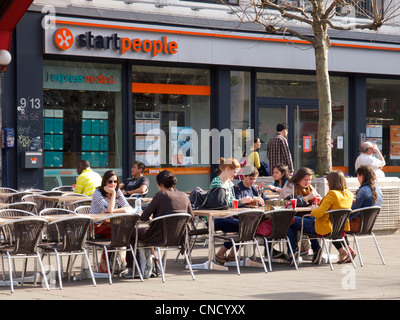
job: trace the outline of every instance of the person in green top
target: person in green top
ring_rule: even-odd
[[[240,169],[240,164],[236,159],[232,158],[225,159],[221,157],[220,162],[219,171],[219,175],[213,179],[210,185],[209,189],[217,187],[222,187],[226,189],[230,206],[232,206],[232,200],[235,198],[233,188],[234,185],[232,181],[235,176],[237,175]],[[231,217],[225,218],[215,219],[215,230],[220,230],[224,232],[237,232],[239,224],[237,218]],[[223,264],[228,261],[235,261],[233,249],[226,258],[226,253],[232,246],[232,242],[225,242],[216,254],[215,259],[218,263]],[[248,196],[239,200],[239,205],[251,202],[252,198]]]

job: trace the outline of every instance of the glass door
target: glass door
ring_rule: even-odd
[[[259,98],[257,101],[257,119],[258,127],[255,133],[263,142],[260,151],[260,159],[267,162],[267,144],[270,138],[274,136],[276,132],[276,125],[281,122],[286,122],[289,126],[289,133],[287,138],[292,156],[295,171],[304,166],[311,167],[314,171],[316,168],[316,144],[318,125],[318,105],[316,100],[312,99]]]

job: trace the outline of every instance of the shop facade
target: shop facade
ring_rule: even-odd
[[[252,129],[264,142],[259,155],[266,160],[266,143],[275,133],[277,122],[288,122],[290,129],[288,138],[296,169],[304,165],[316,169],[316,141],[318,126],[318,108],[313,51],[308,44],[299,41],[294,44],[279,36],[265,36],[258,32],[206,29],[179,25],[159,25],[135,21],[64,15],[53,17],[43,16],[41,12],[33,10],[26,14],[17,27],[12,47],[15,58],[6,76],[3,118],[3,127],[16,128],[16,147],[8,151],[8,166],[3,165],[3,177],[8,174],[11,187],[22,189],[33,187],[48,189],[56,186],[73,184],[76,178],[76,162],[81,159],[88,159],[93,169],[101,173],[113,168],[122,178],[128,178],[133,161],[138,160],[146,164],[152,187],[151,194],[156,192],[155,175],[162,169],[172,170],[178,177],[178,189],[188,191],[199,185],[205,189],[214,175],[220,155],[240,157],[246,147],[246,129]],[[397,63],[400,45],[394,42],[354,44],[355,40],[334,39],[330,59],[333,110],[332,141],[333,166],[352,175],[360,141],[367,139],[378,144],[386,158],[386,175],[400,175],[397,131],[400,126],[398,102],[400,85],[400,67]],[[43,167],[27,169],[22,160],[30,152],[41,152]]]

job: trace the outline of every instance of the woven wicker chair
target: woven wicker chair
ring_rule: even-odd
[[[85,247],[86,237],[89,227],[93,223],[93,218],[78,216],[72,216],[67,218],[63,218],[49,223],[49,226],[55,226],[58,233],[58,241],[51,243],[45,243],[40,245],[40,248],[45,252],[49,254],[54,253],[56,257],[58,277],[60,290],[63,288],[62,283],[62,272],[63,268],[60,262],[60,256],[71,256],[84,255],[94,287],[96,283],[88,256]],[[67,268],[68,276],[68,281],[70,281],[71,273],[75,259],[73,259],[71,263],[69,263]],[[82,276],[85,267],[81,266],[81,274]]]
[[[61,196],[65,193],[61,191],[46,191],[44,192],[39,193],[39,195],[48,196]]]
[[[116,253],[114,256],[113,265],[110,269],[110,263],[108,255],[109,252],[125,252],[129,251],[132,253],[134,261],[140,277],[141,281],[143,281],[143,279],[136,257],[134,248],[131,246],[130,241],[133,232],[140,217],[138,214],[122,213],[110,216],[111,232],[111,239],[103,239],[87,241],[88,245],[99,247],[104,250],[107,264],[107,269],[109,280],[109,284],[112,285],[112,278],[114,274],[116,259]],[[134,276],[134,272],[132,272],[132,279]]]
[[[50,200],[48,199],[44,196],[36,194],[31,194],[33,195],[27,195],[22,198],[22,201],[31,202],[35,203],[36,205],[36,214],[39,215],[40,211],[41,211],[47,208],[54,208],[56,204],[53,200]]]
[[[23,191],[25,192],[21,192],[13,193],[6,197],[3,197],[3,202],[6,203],[12,203],[21,202],[23,197],[27,195],[30,195],[34,193],[29,191]]]
[[[80,199],[69,203],[64,205],[65,208],[69,210],[74,211],[77,207],[82,206],[90,206],[91,204],[91,200],[90,198],[88,199]]]
[[[21,202],[11,203],[1,206],[2,211],[3,210],[8,209],[17,209],[31,212],[32,213],[36,214],[36,203],[32,202],[23,201]]]
[[[294,210],[283,209],[281,210],[274,210],[266,212],[266,216],[271,219],[271,234],[267,237],[256,235],[256,237],[262,237],[264,241],[265,246],[269,264],[270,271],[272,271],[272,255],[273,247],[274,243],[287,243],[292,257],[294,256],[292,247],[289,240],[287,236],[288,230],[291,224],[296,213]],[[298,269],[296,260],[293,260],[296,270]]]
[[[74,187],[71,185],[68,185],[64,186],[59,186],[52,189],[51,191],[57,191],[68,192],[72,192],[74,191]]]
[[[167,250],[182,250],[193,280],[195,279],[187,253],[187,226],[192,217],[189,213],[176,213],[158,217],[150,220],[150,228],[162,228],[163,232],[163,239],[159,242],[138,242],[138,248],[150,248],[155,247],[158,253],[158,258],[160,263],[160,267],[162,278],[162,282],[165,282],[165,275],[166,253]],[[164,251],[164,255],[161,259],[161,251]]]
[[[366,238],[371,237],[373,238],[381,260],[384,265],[385,261],[381,252],[376,238],[372,230],[374,226],[381,209],[381,207],[377,206],[373,206],[369,207],[353,210],[350,215],[359,214],[360,220],[361,220],[360,229],[358,232],[346,232],[350,235],[353,235],[355,244],[357,251],[361,267],[364,266],[359,246],[358,239],[361,238]]]
[[[23,258],[25,259],[30,258],[38,259],[43,279],[42,282],[45,286],[47,290],[50,290],[41,258],[37,249],[37,245],[40,239],[43,230],[48,223],[46,220],[36,217],[30,218],[29,217],[9,221],[1,226],[4,228],[10,226],[13,230],[12,234],[13,238],[11,244],[8,244],[0,246],[0,254],[3,256],[7,255],[10,283],[10,291],[14,293],[13,268],[12,259]],[[25,273],[25,267],[22,272],[22,281],[21,283],[23,286]],[[36,283],[36,272],[34,273],[35,279],[35,285]],[[4,266],[3,268],[3,278],[4,276]]]
[[[54,215],[77,215],[76,212],[71,211],[66,209],[56,208],[48,208],[44,209],[39,212],[39,216]],[[44,236],[44,240],[50,242],[55,241],[58,239],[58,235],[57,226],[53,224],[49,224],[47,228],[46,232]]]
[[[78,214],[89,214],[90,212],[90,210],[91,206],[87,206],[88,205],[84,206],[81,206],[77,207],[74,211]]]
[[[265,215],[263,210],[256,209],[252,210],[244,211],[234,214],[238,216],[239,224],[239,228],[238,232],[232,233],[228,233],[225,235],[217,234],[213,237],[219,239],[232,242],[235,256],[235,261],[238,275],[240,275],[240,262],[237,254],[236,245],[239,245],[239,247],[246,245],[256,245],[256,247],[260,256],[265,272],[268,272],[263,257],[262,253],[260,249],[257,241],[255,238],[255,232],[256,232],[262,217]]]

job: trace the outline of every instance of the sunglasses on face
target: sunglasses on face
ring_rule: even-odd
[[[116,180],[109,180],[106,182],[110,184],[113,183],[118,183],[118,181]]]

